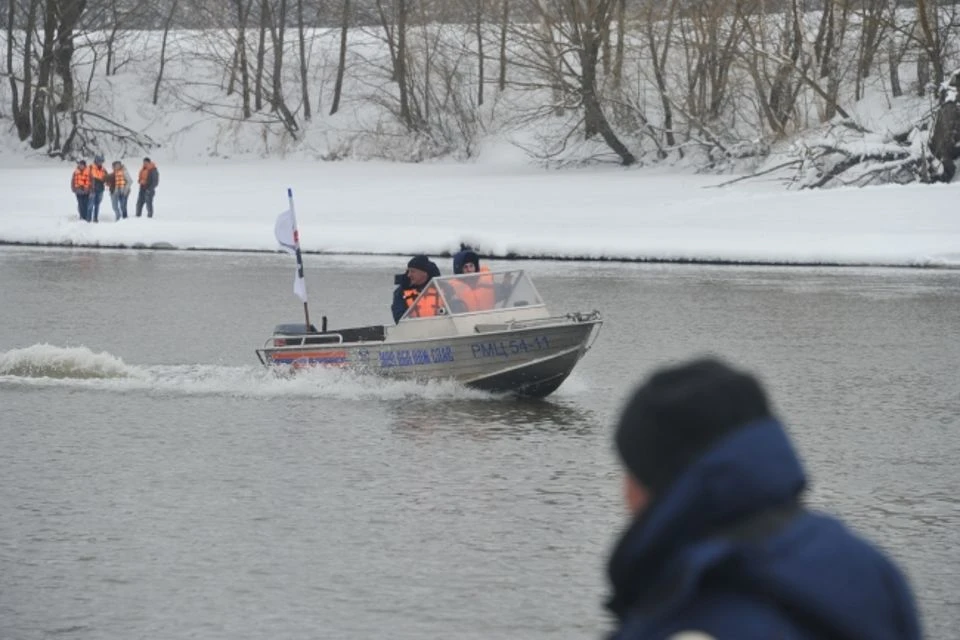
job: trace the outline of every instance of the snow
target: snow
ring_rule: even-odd
[[[0,169],[0,189],[8,195],[0,216],[0,242],[47,245],[277,251],[273,228],[277,215],[287,208],[286,188],[293,189],[303,251],[309,252],[402,255],[451,253],[464,241],[489,256],[797,264],[839,264],[960,267],[960,185],[914,185],[785,192],[781,184],[738,183],[718,189],[714,186],[730,177],[690,175],[663,170],[602,167],[555,170],[537,168],[500,154],[488,161],[470,164],[398,164],[382,162],[226,161],[204,164],[161,164],[155,217],[115,221],[107,195],[102,202],[99,225],[79,221],[69,183],[73,166],[65,163]],[[128,170],[135,176],[140,163],[127,159]],[[129,201],[132,216],[136,197],[135,187]]]
[[[287,208],[286,188],[293,188],[303,250],[309,252],[397,255],[452,253],[465,241],[487,256],[760,263],[960,267],[960,183],[814,190],[786,189],[782,173],[718,188],[736,175],[701,175],[676,157],[658,167],[578,166],[603,144],[570,141],[570,167],[548,169],[534,163],[520,146],[536,149],[536,140],[562,126],[550,119],[507,127],[507,116],[525,94],[494,94],[478,113],[483,121],[470,162],[320,161],[321,157],[364,158],[361,149],[372,146],[380,157],[416,157],[415,143],[405,139],[368,94],[390,78],[378,78],[369,64],[352,69],[341,112],[329,117],[326,104],[315,104],[315,115],[295,141],[264,113],[243,124],[236,117],[237,97],[224,98],[220,68],[202,53],[209,39],[202,33],[175,33],[159,104],[151,104],[159,34],[131,32],[121,42],[126,63],[116,76],[93,75],[88,106],[156,143],[148,150],[103,138],[106,164],[121,158],[135,179],[143,154],[157,160],[162,179],[156,196],[156,217],[115,221],[107,194],[102,202],[99,225],[79,221],[69,184],[74,163],[52,159],[17,140],[12,126],[0,136],[0,189],[7,194],[0,215],[0,243],[97,247],[136,247],[278,251],[272,228],[278,214]],[[865,138],[828,136],[814,129],[806,140],[784,140],[766,162],[769,167],[797,156],[796,149],[821,141],[861,154],[891,149],[890,135],[906,130],[929,105],[923,98],[889,98],[876,74],[865,88],[869,96],[848,106],[855,120],[877,133]],[[320,30],[312,53],[313,89],[320,100],[327,100],[338,47],[338,30]],[[353,34],[352,55],[386,56],[375,37],[362,31]],[[81,70],[94,61],[87,47],[77,53]],[[8,87],[0,84],[0,104],[9,102]],[[916,152],[927,138],[915,137]],[[133,215],[136,186],[128,204]],[[355,77],[364,68],[374,76]]]

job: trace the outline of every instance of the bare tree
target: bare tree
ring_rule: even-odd
[[[159,67],[154,87],[152,99],[152,104],[158,104],[159,98],[159,91],[165,69],[166,61],[166,51],[170,29],[172,25],[178,4],[180,0],[172,0],[164,22],[161,44]]]
[[[600,87],[599,67],[603,33],[608,31],[616,0],[557,0],[548,7],[544,2],[536,2],[535,7],[544,25],[544,33],[552,39],[547,44],[558,49],[569,49],[575,57],[575,62],[564,57],[559,58],[560,62],[571,77],[583,111],[584,132],[587,138],[599,134],[610,149],[619,157],[621,164],[630,165],[636,163],[636,158],[616,134],[604,112],[604,101]]]
[[[260,0],[259,11],[259,30],[256,57],[256,66],[254,76],[254,109],[259,112],[263,106],[263,77],[265,65],[267,29],[268,29],[270,17],[270,9],[268,0]]]
[[[17,20],[16,13],[17,0],[9,0],[8,26],[6,35],[7,45],[7,60],[8,76],[11,88],[11,110],[20,141],[25,140],[31,135],[31,106],[33,98],[33,38],[36,27],[37,11],[41,0],[32,0],[28,3],[21,57],[23,91],[22,102],[18,95],[18,87],[14,64],[14,51]]]
[[[626,0],[617,0],[615,22],[616,20],[616,39],[614,51],[614,58],[611,71],[614,87],[618,88],[621,86],[623,77],[623,63],[625,47],[626,31]]]
[[[478,106],[482,106],[484,101],[484,59],[483,36],[483,21],[484,17],[483,10],[483,0],[476,0],[476,6],[474,26],[477,43],[478,73],[477,102]]]
[[[107,51],[105,65],[105,75],[109,76],[115,74],[117,70],[117,66],[115,62],[118,36],[119,32],[124,28],[124,24],[127,13],[119,0],[111,0],[109,10],[110,16],[109,29],[106,36],[106,41]]]
[[[34,93],[31,108],[31,147],[38,150],[47,144],[47,128],[45,110],[48,105],[53,99],[51,81],[52,74],[57,21],[55,2],[47,2],[44,9],[43,24],[43,34],[37,78],[37,89]]]
[[[299,61],[299,70],[301,90],[301,97],[303,104],[305,120],[309,121],[311,118],[311,110],[308,89],[308,75],[305,36],[304,29],[303,0],[297,0],[297,17],[298,39]]]
[[[340,40],[338,62],[334,91],[332,106],[331,105],[330,116],[338,112],[341,98],[346,65],[346,61],[349,29],[351,22],[351,5],[350,0],[343,0]]]
[[[929,83],[929,73],[925,67],[930,66],[933,71],[932,83],[939,86],[944,80],[943,53],[943,44],[940,33],[938,2],[934,0],[916,0],[917,18],[921,35],[920,42],[922,49],[922,54],[918,63],[918,77],[922,80],[917,83],[919,95],[924,95],[925,85]],[[922,81],[923,77],[928,77],[928,82]]]
[[[659,2],[650,2],[647,9],[645,25],[646,34],[653,74],[660,99],[663,116],[663,128],[666,139],[666,144],[670,147],[676,147],[676,140],[673,128],[673,109],[670,97],[670,91],[667,85],[666,69],[673,33],[677,18],[677,10],[678,0],[669,0],[661,13]],[[662,24],[663,35],[659,37],[658,28]]]
[[[253,0],[234,0],[234,7],[237,13],[237,33],[231,65],[230,78],[227,89],[227,95],[231,95],[234,91],[235,82],[238,74],[240,78],[242,109],[242,115],[243,119],[249,119],[252,115],[250,99],[250,73],[247,55],[247,26]]]
[[[287,0],[279,0],[279,13],[275,20],[271,20],[271,27],[270,32],[273,49],[273,62],[271,108],[275,111],[279,111],[283,100],[282,80],[283,58],[285,39],[286,20]]]
[[[507,56],[507,38],[510,15],[510,0],[501,0],[502,6],[501,12],[500,31],[499,64],[498,87],[500,92],[504,91],[506,86],[507,66],[508,59]]]
[[[395,69],[400,98],[400,118],[411,131],[416,128],[410,107],[409,92],[407,38],[408,38],[409,4],[412,0],[397,0],[396,26],[397,42],[397,53]]]
[[[74,34],[80,19],[86,8],[86,0],[60,0],[56,3],[55,12],[58,19],[54,49],[55,64],[54,69],[61,79],[62,85],[61,97],[57,107],[59,111],[66,111],[72,108],[74,103],[74,88],[73,75],[71,67],[74,50]],[[47,0],[53,4],[54,0]]]

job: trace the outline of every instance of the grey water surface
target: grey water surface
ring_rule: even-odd
[[[555,312],[600,309],[606,320],[596,345],[556,394],[541,402],[521,402],[438,383],[425,385],[358,378],[326,369],[287,379],[262,370],[254,354],[276,323],[300,321],[303,309],[292,293],[294,266],[287,255],[0,248],[0,639],[512,638],[533,639],[599,638],[611,625],[604,611],[606,554],[625,522],[610,434],[617,411],[634,385],[655,366],[700,354],[718,354],[761,375],[807,464],[813,506],[837,513],[901,562],[919,598],[929,638],[950,638],[960,622],[960,370],[960,271],[738,267],[497,261],[490,265],[526,268]],[[333,326],[388,322],[392,279],[403,258],[305,256],[313,320],[325,313]]]

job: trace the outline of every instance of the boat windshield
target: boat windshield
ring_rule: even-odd
[[[485,272],[433,278],[407,310],[402,319],[432,317],[446,315],[458,315],[516,307],[541,306],[543,302],[530,279],[522,269],[502,272]]]
[[[449,312],[453,315],[490,311],[506,308],[543,305],[543,303],[531,281],[523,270],[500,272],[483,272],[443,277],[433,279],[430,284],[437,287],[441,293]]]

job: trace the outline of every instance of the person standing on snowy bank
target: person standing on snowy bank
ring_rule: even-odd
[[[146,206],[148,218],[152,218],[154,213],[153,201],[159,180],[159,173],[156,164],[152,162],[149,157],[145,157],[141,168],[138,175],[139,192],[136,207],[136,216],[141,217],[144,206]]]
[[[90,175],[85,160],[79,159],[72,175],[71,182],[71,190],[76,195],[79,216],[81,220],[88,221],[90,189]]]
[[[104,160],[103,155],[97,154],[94,158],[94,163],[89,167],[90,185],[90,191],[88,220],[97,223],[99,215],[99,210],[105,188],[105,182],[107,173],[102,164]]]
[[[124,165],[119,161],[112,162],[112,171],[107,177],[107,183],[111,197],[111,204],[117,221],[127,218],[127,206],[130,189],[130,178]]]
[[[782,424],[770,412],[765,392],[754,377],[710,358],[658,370],[636,391],[623,410],[615,434],[615,446],[624,467],[624,497],[633,519],[610,555],[607,572],[614,592],[607,605],[620,622],[612,640],[660,640],[684,637],[748,640],[842,638],[846,640],[918,640],[922,637],[915,602],[904,576],[885,555],[849,530],[839,520],[807,509],[801,502],[807,479]]]

